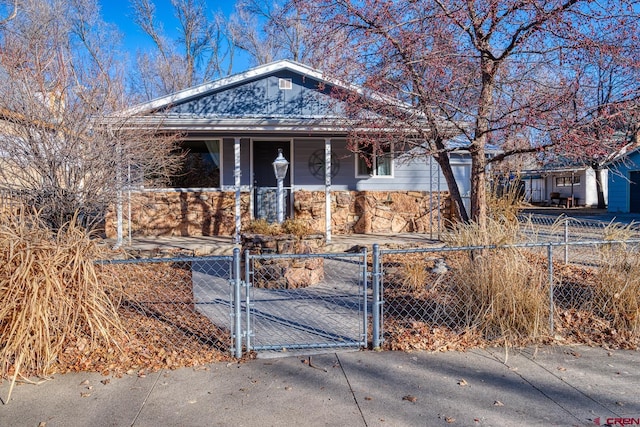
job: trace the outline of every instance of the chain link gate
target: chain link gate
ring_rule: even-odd
[[[245,340],[245,350],[250,351],[283,351],[299,349],[354,347],[367,347],[368,290],[366,268],[366,250],[359,253],[325,254],[267,254],[255,255],[245,252],[244,260],[245,266],[244,295],[236,288],[236,299],[243,299],[236,307],[236,331],[240,331],[240,310],[244,314],[242,335]]]

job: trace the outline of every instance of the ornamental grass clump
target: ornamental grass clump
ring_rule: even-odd
[[[118,298],[120,291],[115,283],[110,283],[108,288],[98,280],[93,262],[101,257],[103,249],[73,220],[53,233],[36,214],[23,210],[17,213],[0,213],[0,362],[0,373],[2,378],[13,378],[9,396],[17,377],[46,376],[54,372],[56,363],[68,343],[81,341],[89,348],[101,346],[117,349],[117,338],[125,336],[113,298]]]
[[[593,308],[596,313],[611,322],[611,326],[618,331],[630,333],[636,340],[640,335],[640,249],[637,243],[633,243],[612,243],[599,246],[600,266],[597,270],[594,283]],[[604,230],[604,239],[618,242],[630,239],[634,234],[634,224],[625,225],[609,224]]]
[[[549,334],[549,315],[550,305],[545,266],[535,261],[533,256],[518,248],[489,249],[478,253],[473,257],[461,257],[460,263],[452,270],[454,286],[459,315],[466,329],[474,330],[490,341],[502,341],[514,344],[522,344],[534,341]]]
[[[518,223],[518,218],[523,208],[525,195],[523,188],[516,184],[520,181],[514,181],[513,185],[508,185],[504,187],[494,188],[488,192],[487,203],[487,215],[495,220],[499,219],[504,223]]]
[[[546,264],[529,249],[508,246],[527,240],[517,219],[522,199],[517,191],[512,190],[499,197],[493,192],[489,198],[489,216],[484,227],[474,222],[457,224],[442,237],[447,245],[453,247],[483,247],[467,250],[467,256],[459,256],[451,272],[456,296],[458,316],[465,328],[477,331],[489,341],[502,340],[515,344],[533,341],[549,333],[548,321],[550,307]]]

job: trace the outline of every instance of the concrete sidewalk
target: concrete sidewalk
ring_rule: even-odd
[[[640,422],[640,352],[572,346],[568,347],[547,347],[506,352],[502,349],[477,349],[466,352],[429,353],[423,352],[341,352],[311,356],[311,367],[306,356],[271,359],[258,359],[242,363],[221,363],[199,368],[186,368],[149,374],[144,377],[132,376],[113,378],[87,373],[59,375],[38,385],[15,386],[10,403],[0,406],[0,426],[381,426],[585,426],[617,422],[619,426],[624,420]],[[0,396],[5,400],[10,384],[6,381],[0,384]]]

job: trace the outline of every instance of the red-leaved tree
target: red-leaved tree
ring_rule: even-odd
[[[614,135],[629,124],[624,117],[636,105],[639,92],[638,54],[639,8],[637,1],[597,2],[582,0],[416,0],[398,1],[376,0],[293,0],[311,27],[316,51],[323,45],[331,46],[332,62],[323,68],[345,81],[358,84],[364,92],[348,95],[353,127],[351,141],[354,149],[369,145],[375,150],[393,141],[394,150],[433,156],[440,166],[463,220],[475,220],[482,227],[487,222],[487,172],[489,163],[503,160],[517,154],[553,152],[554,156],[573,159],[602,159],[626,141]],[[450,144],[453,136],[464,143],[472,158],[471,213],[465,211],[449,162],[451,150],[460,149],[460,144]],[[617,82],[609,87],[601,71],[610,72]],[[497,149],[497,155],[487,156],[489,147]]]

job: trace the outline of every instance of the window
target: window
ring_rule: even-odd
[[[580,176],[575,174],[572,178],[571,176],[560,177],[556,177],[556,187],[569,187],[573,184],[574,186],[580,184]],[[573,177],[573,182],[572,183],[572,179]]]
[[[376,149],[372,146],[360,146],[357,154],[356,163],[356,176],[392,176],[393,156],[391,144],[384,144]],[[377,155],[373,152],[377,152]]]
[[[175,188],[216,188],[220,187],[220,141],[216,140],[211,140],[199,141],[190,140],[182,142],[182,150],[180,154],[184,156],[181,168],[171,180],[170,187]]]
[[[291,90],[292,88],[292,79],[288,78],[280,78],[279,81],[279,89],[284,90]]]

